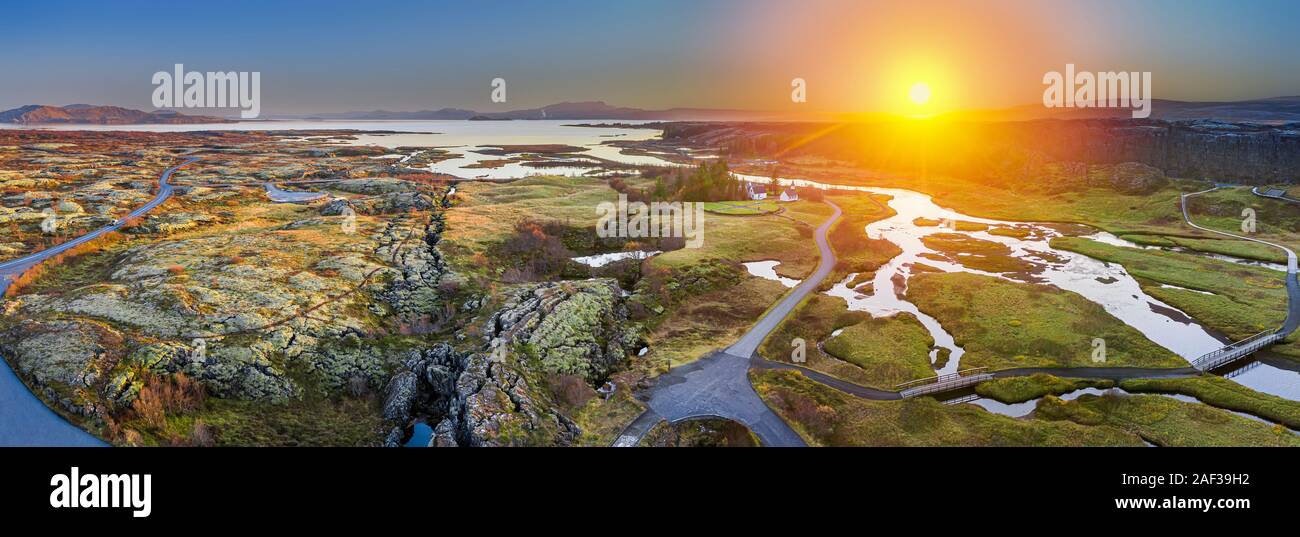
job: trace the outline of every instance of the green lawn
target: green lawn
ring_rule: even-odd
[[[1034,272],[1035,266],[1027,261],[1011,256],[1011,248],[1004,244],[980,239],[957,233],[935,233],[921,238],[925,246],[943,255],[950,262],[957,263],[974,270],[994,273],[1017,272]]]

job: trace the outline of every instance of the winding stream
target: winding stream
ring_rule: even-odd
[[[1005,403],[989,398],[979,397],[965,402],[979,406],[990,412],[1010,417],[1017,418],[1028,416],[1036,410],[1037,404],[1044,398],[1038,398],[1019,403]],[[1060,399],[1070,401],[1085,395],[1101,396],[1110,393],[1124,395],[1145,395],[1169,398],[1188,403],[1208,404],[1194,397],[1188,395],[1172,393],[1144,392],[1133,393],[1117,387],[1107,389],[1085,388],[1060,395]],[[1226,412],[1271,426],[1277,425],[1276,423],[1255,415],[1243,412],[1219,408]],[[1294,429],[1287,428],[1293,434],[1297,433]]]
[[[967,272],[1022,282],[1044,283],[1079,294],[1138,331],[1152,341],[1189,361],[1221,347],[1226,341],[1181,311],[1144,293],[1137,282],[1121,265],[1103,262],[1081,254],[1052,248],[1048,242],[1062,233],[1046,225],[971,217],[935,204],[929,195],[904,189],[835,185],[796,179],[778,179],[779,184],[876,193],[893,197],[887,204],[898,214],[866,225],[863,233],[870,238],[889,240],[903,252],[878,269],[871,283],[848,288],[856,274],[837,284],[825,294],[844,298],[850,310],[867,312],[874,317],[889,317],[904,311],[915,315],[936,342],[930,354],[932,365],[940,348],[949,350],[948,362],[934,370],[939,375],[958,372],[964,351],[937,320],[925,314],[905,298],[907,284],[918,263],[947,272]],[[937,233],[953,233],[1008,246],[1012,256],[1034,265],[1035,273],[992,274],[938,258],[941,253],[926,247],[921,238]],[[1300,372],[1258,360],[1229,378],[1252,389],[1293,400],[1300,400]],[[918,218],[980,223],[995,227],[1012,227],[1030,232],[1025,238],[994,235],[986,231],[963,231],[942,226],[919,226],[913,222]],[[1117,245],[1145,248],[1107,233],[1099,233],[1086,238]],[[1270,264],[1222,256],[1211,256],[1243,264],[1266,266]],[[756,176],[736,174],[747,180],[764,180]]]

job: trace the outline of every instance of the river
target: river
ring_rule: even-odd
[[[922,256],[937,253],[925,247],[921,237],[939,232],[958,233],[1008,246],[1014,256],[1041,267],[1040,281],[1080,294],[1160,345],[1189,360],[1222,345],[1221,340],[1181,312],[1145,294],[1122,266],[1104,263],[1082,255],[1051,248],[1047,241],[1061,233],[1046,225],[975,218],[936,205],[928,195],[902,189],[835,185],[795,179],[780,179],[781,184],[877,193],[892,196],[889,205],[899,214],[870,224],[863,231],[867,237],[889,239],[904,251],[877,271],[870,290],[848,288],[847,281],[837,283],[827,294],[844,298],[849,308],[885,317],[906,311],[916,316],[935,340],[932,362],[939,348],[949,349],[949,359],[935,374],[957,372],[964,352],[939,322],[905,299],[906,284],[918,262],[949,272],[967,272],[1005,277]],[[270,121],[206,125],[69,125],[48,127],[57,130],[125,130],[163,132],[211,130],[267,130],[338,129],[395,131],[390,134],[362,134],[348,144],[375,145],[390,148],[410,146],[447,148],[463,156],[430,165],[430,170],[468,178],[514,178],[539,174],[585,175],[598,167],[595,160],[580,159],[591,166],[532,168],[513,163],[496,168],[467,168],[480,161],[505,158],[475,151],[505,144],[566,144],[587,148],[579,154],[623,163],[674,165],[653,155],[627,155],[603,142],[614,140],[643,140],[658,137],[658,131],[646,129],[571,127],[579,121],[540,120],[530,121]],[[103,445],[61,418],[37,399],[0,359],[0,445]],[[1255,360],[1229,377],[1258,391],[1300,401],[1300,373],[1281,360]],[[1026,228],[1032,233],[1024,239],[990,234],[986,231],[964,231],[913,224],[917,217],[985,223],[990,225]],[[774,261],[748,264],[751,274],[776,277]],[[1089,238],[1112,243],[1123,240],[1099,233]],[[267,185],[271,197],[296,194]],[[400,164],[416,153],[391,156]],[[767,179],[739,174],[750,181]],[[1223,258],[1252,265],[1259,262]]]

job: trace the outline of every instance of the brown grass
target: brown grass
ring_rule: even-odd
[[[73,258],[102,251],[108,247],[121,241],[122,237],[115,233],[110,233],[93,240],[89,241],[65,251],[47,260],[32,267],[13,278],[12,283],[6,290],[4,296],[8,298],[13,297],[32,284],[51,269]]]
[[[190,412],[200,407],[206,397],[204,387],[199,383],[180,373],[170,376],[147,375],[145,383],[132,407],[134,414],[151,427],[160,430],[166,427],[166,415]]]

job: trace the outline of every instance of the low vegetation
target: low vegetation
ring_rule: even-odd
[[[991,413],[970,405],[945,405],[930,398],[916,398],[897,401],[875,401],[856,398],[811,380],[796,371],[751,371],[750,376],[755,388],[766,404],[788,422],[810,445],[821,446],[1142,446],[1138,436],[1112,426],[1085,426],[1062,421],[1020,420]]]
[[[1138,278],[1146,293],[1181,310],[1201,322],[1235,339],[1245,338],[1267,329],[1279,327],[1286,316],[1287,304],[1284,273],[1264,268],[1242,265],[1193,254],[1119,247],[1080,238],[1053,238],[1052,247],[1076,252],[1104,261],[1120,264],[1132,275]],[[1159,284],[1176,286],[1184,289],[1163,287]]]
[[[837,336],[830,337],[824,344],[825,352],[863,370],[860,376],[864,385],[890,390],[900,383],[934,376],[934,370],[930,362],[929,353],[933,345],[933,340],[927,331],[914,316],[908,313],[901,313],[895,316],[880,318],[869,318],[847,327]]]
[[[1046,420],[1067,421],[1090,426],[1107,426],[1129,431],[1158,446],[1173,447],[1249,446],[1254,447],[1284,446],[1300,447],[1300,437],[1280,426],[1273,426],[1204,404],[1185,402],[1159,395],[1128,395],[1109,392],[1103,396],[1084,395],[1070,402],[1048,395],[1037,404],[1035,416]]]
[[[828,282],[839,282],[849,273],[871,273],[901,253],[901,249],[888,240],[867,238],[865,229],[868,224],[890,217],[897,213],[886,205],[890,197],[871,193],[837,193],[828,198],[840,206],[843,213],[841,218],[828,232],[828,241],[837,258],[837,264],[834,271],[828,278]]]
[[[1034,272],[1035,266],[1030,262],[1011,256],[1011,248],[1005,244],[974,238],[967,235],[955,233],[935,233],[921,238],[925,246],[940,253],[950,262],[960,264],[971,269],[993,273],[1020,272]]]
[[[1293,429],[1300,429],[1300,403],[1269,394],[1261,393],[1221,377],[1208,375],[1192,378],[1150,379],[1133,379],[1122,381],[1120,387],[1129,392],[1173,393],[1191,396],[1204,403],[1220,408],[1237,411],[1257,416],[1273,422],[1282,424]]]
[[[1106,341],[1106,365],[1114,367],[1178,367],[1187,365],[1183,359],[1149,340],[1138,331],[1112,316],[1100,306],[1074,293],[1045,285],[1017,283],[993,277],[964,273],[923,273],[911,277],[907,296],[922,311],[938,319],[966,352],[962,358],[962,368],[985,367],[992,369],[1023,367],[1078,367],[1095,365],[1091,355],[1093,339],[1100,338]]]
[[[654,426],[641,441],[640,445],[646,447],[758,447],[760,443],[756,436],[741,424],[731,420],[716,418],[702,418],[673,423],[661,421]]]
[[[1099,379],[1068,379],[1040,373],[1035,375],[1000,378],[980,383],[975,388],[976,394],[1008,404],[1014,404],[1033,400],[1049,395],[1060,395],[1086,388],[1108,389],[1115,386],[1114,381]]]

